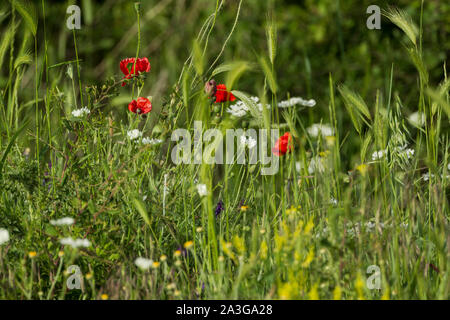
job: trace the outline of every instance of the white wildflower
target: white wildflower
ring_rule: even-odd
[[[225,111],[236,117],[241,117],[245,116],[248,110],[248,107],[241,101],[237,101],[237,103],[229,106],[229,108]],[[256,98],[257,99],[256,97],[252,97],[252,98]]]
[[[162,143],[164,141],[161,139],[154,139],[146,137],[145,136],[142,140],[142,143],[145,145],[154,145]]]
[[[205,184],[198,184],[197,186],[197,190],[200,196],[206,196],[208,194],[207,187]]]
[[[55,220],[50,220],[50,224],[59,226],[66,225],[70,225],[74,224],[75,220],[73,218],[69,217],[66,217]]]
[[[415,151],[413,150],[415,149],[407,149],[406,148],[405,153],[408,159],[412,158],[412,155],[413,157]]]
[[[243,135],[240,138],[240,140],[241,144],[251,149],[255,147],[257,143],[257,141],[251,137],[247,137]]]
[[[72,116],[77,117],[77,118],[81,117],[90,113],[90,110],[88,108],[84,107],[83,108],[77,109],[72,111]]]
[[[88,239],[74,239],[70,237],[66,238],[60,239],[60,243],[63,245],[67,245],[73,247],[71,248],[88,247],[92,244],[91,243]]]
[[[137,129],[133,129],[133,130],[127,132],[127,134],[130,140],[134,140],[140,138],[142,136],[142,132]]]
[[[408,117],[408,121],[414,126],[418,127],[422,127],[425,123],[426,118],[424,113],[420,112],[414,112]]]
[[[8,230],[4,229],[0,229],[0,245],[2,245],[9,241],[9,239],[10,239]]]
[[[135,263],[137,267],[138,267],[142,270],[148,270],[153,263],[154,262],[150,259],[145,258],[141,257],[139,257],[135,259]]]
[[[314,124],[307,128],[307,130],[308,134],[312,137],[314,138],[318,137],[318,136],[320,133],[323,137],[332,136],[334,135],[334,130],[330,125],[326,124]]]
[[[314,99],[306,100],[300,97],[293,97],[289,99],[282,101],[278,103],[278,107],[282,108],[291,107],[296,105],[300,105],[308,107],[313,107],[316,105],[316,101]]]
[[[262,103],[258,103],[257,106],[258,110],[261,112],[263,111],[263,107]],[[271,107],[271,105],[269,104],[264,105],[266,106],[266,109],[270,109]]]
[[[302,168],[302,163],[300,161],[296,161],[298,162],[295,162],[295,167],[297,172],[300,173],[300,172]]]
[[[357,223],[353,224],[350,222],[348,223],[347,224],[347,230],[346,230],[350,237],[353,237],[360,234],[360,223]]]
[[[380,151],[375,151],[372,155],[372,160],[374,161],[382,159],[387,153],[387,150],[378,150]]]

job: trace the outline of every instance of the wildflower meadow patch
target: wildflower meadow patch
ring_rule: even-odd
[[[267,302],[210,306],[177,305],[172,315],[277,315],[269,300],[362,300],[449,299],[449,188],[450,170],[448,53],[450,49],[448,23],[450,8],[444,1],[400,1],[390,6],[363,1],[217,0],[91,1],[10,0],[0,3],[0,299],[59,300],[263,300]]]

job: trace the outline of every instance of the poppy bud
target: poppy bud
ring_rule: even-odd
[[[205,83],[205,85],[204,89],[206,94],[210,97],[214,96],[216,94],[217,88],[216,80],[212,79],[211,80]]]

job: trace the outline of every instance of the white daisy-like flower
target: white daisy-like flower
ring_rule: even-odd
[[[142,140],[142,143],[145,145],[154,145],[162,143],[164,141],[161,139],[154,139],[146,137],[145,136]]]
[[[55,220],[50,220],[50,224],[60,226],[66,225],[70,225],[74,224],[75,220],[73,218],[69,217],[66,217]]]
[[[133,129],[133,130],[127,132],[128,137],[130,140],[134,140],[139,138],[142,137],[142,132],[137,129]]]
[[[85,239],[73,239],[72,237],[68,237],[66,238],[61,238],[59,242],[63,245],[69,246],[73,248],[84,247],[89,247],[91,244],[89,240]]]
[[[84,117],[82,116],[86,115],[90,113],[90,110],[88,108],[84,107],[83,108],[77,109],[72,111],[72,116],[79,118],[80,117]]]
[[[282,101],[278,103],[278,107],[283,108],[291,107],[296,105],[300,105],[308,107],[313,107],[316,105],[316,101],[314,99],[306,100],[300,97],[293,97],[289,99]]]
[[[420,112],[414,112],[408,117],[408,121],[414,126],[418,127],[422,127],[425,123],[426,118],[424,113]]]
[[[8,230],[2,228],[1,230],[0,228],[0,245],[2,245],[9,241],[10,238]]]
[[[382,159],[386,155],[387,151],[388,150],[378,150],[380,151],[375,151],[372,155],[372,160],[374,161]]]
[[[337,199],[333,198],[335,197],[330,197],[332,198],[330,199],[332,204],[335,205],[339,204],[338,203]]]
[[[334,135],[334,130],[330,125],[326,124],[314,124],[307,128],[307,130],[308,134],[312,137],[315,138],[319,136],[320,133],[323,137],[332,136]]]
[[[247,137],[243,135],[240,138],[240,140],[241,144],[251,149],[255,147],[257,143],[257,141],[251,137]]]
[[[74,239],[70,237],[66,238],[60,239],[60,243],[63,245],[67,245],[73,247],[71,248],[87,247],[91,246],[91,242],[87,239]]]
[[[430,177],[433,178],[434,178],[434,174],[432,174],[430,175],[428,171],[427,173],[423,174],[422,177],[424,181],[429,181]]]
[[[208,194],[207,187],[205,184],[198,184],[197,186],[197,190],[200,196],[206,196]]]
[[[139,257],[135,259],[135,265],[142,270],[144,270],[144,271],[149,269],[153,263],[154,262],[150,259],[145,258],[141,257]]]

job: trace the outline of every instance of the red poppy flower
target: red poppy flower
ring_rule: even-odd
[[[152,105],[150,101],[146,98],[142,97],[138,97],[137,100],[133,100],[128,106],[129,111],[139,114],[145,114],[151,111],[152,109]]]
[[[219,103],[229,101],[235,101],[236,99],[234,95],[230,92],[228,92],[226,87],[225,84],[219,84],[218,86],[217,84],[215,95],[216,99],[215,103]]]
[[[287,132],[277,140],[274,147],[272,149],[272,153],[278,156],[281,156],[285,154],[290,151],[291,151],[292,147],[292,138],[291,133]]]
[[[138,58],[137,60],[134,58],[128,58],[121,60],[120,64],[120,68],[124,75],[124,79],[129,79],[135,76],[140,74],[138,73],[149,72],[151,67],[148,58],[144,57],[146,58]],[[129,64],[133,64],[131,70],[127,68]],[[123,81],[122,86],[124,86],[127,84]]]

